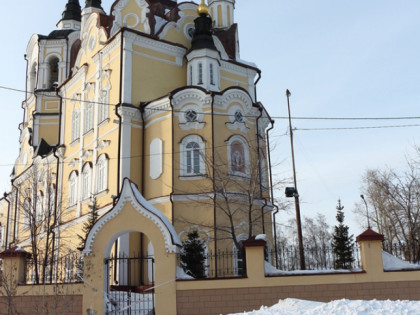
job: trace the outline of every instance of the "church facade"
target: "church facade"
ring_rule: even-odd
[[[84,229],[94,209],[101,218],[112,212],[121,199],[124,183],[129,183],[143,199],[169,223],[179,239],[178,248],[192,230],[205,242],[206,252],[232,251],[239,250],[242,242],[257,234],[266,234],[269,248],[273,242],[273,207],[268,133],[274,124],[265,108],[255,97],[260,71],[256,65],[240,59],[238,26],[235,22],[235,0],[209,0],[208,5],[170,0],[116,0],[107,15],[100,0],[87,0],[83,9],[78,0],[69,0],[56,29],[48,35],[32,35],[27,48],[27,93],[23,102],[24,118],[20,126],[20,151],[11,176],[12,188],[0,201],[0,248],[5,249],[19,247],[37,257],[39,261],[54,261],[64,254],[85,248],[87,235]],[[136,231],[117,236],[110,250],[116,257],[145,253],[153,257],[153,240],[146,234]],[[55,273],[52,267],[45,267],[36,278]],[[234,263],[238,266],[240,258],[238,253]]]

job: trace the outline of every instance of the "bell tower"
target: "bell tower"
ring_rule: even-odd
[[[62,19],[58,22],[57,27],[60,30],[65,29],[69,29],[80,30],[81,18],[81,7],[79,1],[80,0],[69,0],[62,15]]]
[[[230,28],[234,23],[234,18],[235,0],[208,0],[211,15],[213,19],[214,23],[214,28]]]
[[[186,57],[188,61],[188,85],[200,86],[211,91],[220,91],[220,55],[214,43],[212,32],[212,20],[209,15],[209,8],[203,1],[198,7],[198,11],[199,17],[195,19],[195,31],[192,40],[192,46]]]

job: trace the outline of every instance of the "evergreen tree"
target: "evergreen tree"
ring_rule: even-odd
[[[203,240],[201,240],[196,230],[195,230],[188,233],[187,236],[188,238],[184,241],[180,257],[181,261],[181,265],[185,272],[189,275],[195,278],[203,278],[206,276],[205,269],[205,244]]]
[[[354,244],[352,240],[353,235],[349,235],[349,227],[344,224],[344,211],[343,213],[344,206],[341,205],[341,200],[338,200],[337,213],[336,218],[338,222],[334,229],[333,241],[332,245],[333,249],[333,253],[335,257],[334,264],[334,269],[351,269],[354,261],[353,254],[353,246]]]
[[[95,199],[94,197],[89,205],[90,212],[89,213],[89,218],[84,224],[82,228],[83,236],[78,234],[81,244],[80,242],[80,247],[84,249],[86,241],[89,233],[98,219],[97,207],[96,198]]]

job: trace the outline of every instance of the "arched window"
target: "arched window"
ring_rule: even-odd
[[[68,191],[69,197],[69,206],[72,206],[76,204],[77,202],[77,182],[78,176],[76,171],[74,171],[70,174],[69,181],[69,193]]]
[[[59,82],[59,64],[58,66],[59,61],[58,57],[54,56],[53,56],[49,58],[48,63],[48,79],[47,88],[50,89],[51,89],[57,86]]]
[[[71,140],[72,142],[78,140],[80,137],[80,113],[79,109],[75,109],[72,114],[72,123],[71,136]]]
[[[98,157],[96,168],[96,175],[97,183],[96,192],[98,193],[104,191],[108,188],[108,159],[106,155],[107,154],[103,154]]]
[[[31,221],[32,213],[32,202],[31,198],[27,197],[29,198],[25,198],[23,205],[23,229],[29,229],[30,224],[32,220]]]
[[[91,191],[91,165],[90,163],[86,163],[83,168],[82,171],[82,200],[84,200],[90,197]]]
[[[181,152],[181,176],[190,176],[205,175],[205,146],[204,142],[200,136],[194,135],[185,137],[182,141],[180,150]]]
[[[230,173],[233,175],[243,176],[247,176],[249,173],[249,149],[247,141],[241,136],[236,135],[231,137],[228,141],[228,160]]]
[[[44,215],[44,197],[42,191],[39,191],[37,194],[36,207],[35,211],[36,213],[36,221],[37,225],[41,223],[43,219]]]

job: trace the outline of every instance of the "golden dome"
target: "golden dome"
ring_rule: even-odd
[[[200,16],[203,15],[207,16],[208,14],[209,16],[209,9],[205,2],[205,0],[202,0],[200,5],[198,7],[197,11]]]

